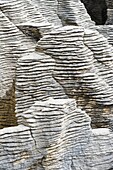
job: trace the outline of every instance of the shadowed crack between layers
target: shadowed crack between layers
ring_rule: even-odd
[[[95,21],[95,24],[98,25],[104,25],[106,23],[107,17],[107,5],[105,0],[81,0],[81,1],[84,5],[88,13],[93,21]]]

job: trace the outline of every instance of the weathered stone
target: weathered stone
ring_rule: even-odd
[[[20,125],[16,127],[10,128],[6,128],[0,131],[1,133],[0,139],[1,143],[0,148],[1,159],[0,166],[3,169],[15,170],[22,169],[36,169],[43,170],[41,169],[55,170],[60,169],[64,170],[76,168],[79,170],[81,169],[86,170],[94,169],[95,170],[103,168],[105,170],[112,167],[113,139],[113,134],[107,129],[92,130],[90,127],[90,119],[85,112],[77,108],[76,104],[74,99],[61,99],[55,100],[51,98],[49,100],[37,102],[33,105],[27,111],[17,115],[21,119],[19,123]]]
[[[15,110],[15,74],[16,66],[18,58],[22,56],[24,52],[25,53],[29,53],[34,50],[35,43],[31,39],[27,37],[6,17],[2,11],[0,11],[0,128],[6,127],[9,126],[16,125]]]
[[[66,25],[78,25],[82,26],[87,27],[94,25],[94,24],[91,20],[90,16],[88,15],[86,10],[80,0],[73,0],[67,1],[69,0],[61,1],[63,0],[58,0],[58,15],[61,20],[63,25],[65,26]]]
[[[49,33],[49,35],[44,37],[39,41],[37,46],[37,50],[41,48],[44,52],[50,56],[55,59],[56,63],[54,70],[54,77],[62,86],[65,90],[66,94],[70,97],[75,97],[78,102],[79,106],[85,108],[89,114],[93,113],[92,120],[94,127],[94,123],[98,128],[100,122],[100,127],[102,127],[102,120],[103,122],[103,126],[109,124],[109,120],[106,119],[104,109],[105,108],[113,104],[113,86],[112,82],[113,74],[112,66],[113,58],[112,52],[113,48],[108,42],[106,38],[99,34],[99,32],[93,30],[83,29],[82,27],[78,27],[68,26],[69,27],[64,27],[56,31]],[[100,105],[100,111],[98,106],[97,111],[94,108],[98,105]],[[98,111],[99,112],[98,116],[94,113]],[[112,114],[112,108],[110,112]],[[104,119],[101,115],[103,115]]]
[[[16,78],[17,76],[16,87],[16,111],[17,113],[21,113],[24,111],[28,110],[28,108],[32,106],[33,103],[35,103],[35,101],[46,100],[50,97],[59,98],[67,98],[66,94],[65,94],[64,90],[60,84],[53,78],[53,70],[55,65],[55,61],[49,56],[42,53],[39,53],[36,52],[29,54],[19,59],[17,67]]]
[[[112,48],[113,41],[112,26],[96,26],[88,14],[83,3],[79,0],[47,0],[0,0],[0,54],[1,58],[0,63],[1,80],[0,85],[0,128],[4,128],[0,130],[0,170],[90,170],[109,170],[113,168],[113,114],[113,85],[112,81],[113,77],[113,46]],[[103,22],[104,15],[98,14],[99,22]],[[98,7],[99,12],[105,7],[105,2]],[[112,23],[112,15],[110,14],[106,23]],[[111,1],[107,2],[108,11],[109,10]],[[95,128],[99,129],[92,129],[91,126]],[[16,125],[15,127],[7,127]],[[16,118],[15,116],[16,109]]]

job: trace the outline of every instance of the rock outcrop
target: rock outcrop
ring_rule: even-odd
[[[19,119],[19,124],[21,124],[16,127],[2,129],[0,138],[1,142],[0,149],[1,159],[0,166],[4,169],[15,170],[22,169],[26,169],[53,170],[62,169],[60,170],[77,169],[89,170],[91,169],[98,170],[102,168],[105,170],[107,170],[112,167],[113,158],[111,153],[113,153],[113,134],[107,129],[99,129],[92,130],[90,127],[90,119],[85,112],[77,108],[76,104],[74,99],[55,99],[50,98],[49,100],[37,102],[33,105],[27,111],[17,115]]]
[[[98,1],[99,6],[93,10],[99,11],[98,17],[94,20],[92,14],[89,16],[90,3],[94,1],[70,0],[51,0],[46,1],[38,0],[0,0],[0,57],[1,55],[0,65],[1,78],[0,87],[0,170],[76,170],[108,170],[113,169],[113,117],[112,115],[113,109],[113,40],[112,25],[107,25],[112,23],[113,18],[110,11],[110,7],[111,1]],[[106,23],[106,25],[96,26],[92,19],[97,25]],[[108,13],[106,17],[106,9]]]
[[[53,70],[55,66],[55,61],[50,56],[43,54],[45,53],[39,53],[36,52],[29,54],[19,59],[17,67],[16,78],[17,76],[16,87],[16,111],[17,113],[21,113],[27,110],[28,110],[29,106],[30,108],[34,102],[35,104],[35,101],[44,101],[48,99],[49,97],[58,98],[67,98],[66,94],[65,94],[64,90],[60,84],[53,78]]]
[[[53,74],[55,79],[60,83],[65,90],[66,94],[70,97],[76,98],[78,102],[79,106],[80,106],[87,110],[87,113],[91,114],[93,111],[92,122],[94,120],[95,124],[100,124],[101,128],[102,121],[106,121],[107,117],[103,120],[102,116],[105,116],[105,112],[104,109],[109,106],[113,105],[113,89],[112,82],[113,72],[112,67],[113,55],[112,53],[113,49],[106,39],[96,31],[85,29],[83,27],[79,27],[67,26],[69,27],[64,27],[55,31],[50,33],[39,41],[37,47],[36,46],[37,51],[42,50],[48,55],[55,59],[56,63]],[[97,105],[100,105],[101,110],[97,109],[99,113],[95,115],[95,110],[92,109]],[[98,121],[98,117],[102,117],[99,119]],[[105,122],[103,122],[103,123],[105,127]],[[103,110],[101,107],[102,104]],[[96,115],[96,120],[95,118]]]

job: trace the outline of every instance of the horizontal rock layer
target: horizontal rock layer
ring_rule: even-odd
[[[35,52],[20,58],[20,59],[17,66],[17,70],[16,75],[17,79],[16,84],[16,111],[17,113],[21,113],[26,110],[36,101],[42,100],[46,100],[50,97],[59,98],[67,98],[66,94],[65,94],[64,90],[61,86],[53,77],[53,71],[55,64],[54,60],[49,56],[42,54],[44,53],[39,53]]]
[[[112,163],[113,159],[112,155],[113,151],[113,134],[107,129],[91,130],[90,125],[90,119],[85,112],[77,108],[76,104],[74,99],[55,99],[50,98],[49,100],[37,102],[33,105],[27,111],[17,115],[20,121],[20,125],[16,127],[8,128],[1,130],[0,141],[1,141],[0,150],[1,159],[0,163],[0,167],[3,169],[15,170],[22,169],[28,169],[51,170],[51,169],[55,170],[59,169],[63,170],[72,169],[77,167],[78,170],[91,170],[89,169],[99,170],[102,168],[105,170],[112,167]]]
[[[81,27],[67,26],[69,27],[64,27],[56,31],[51,32],[50,34],[42,38],[38,43],[37,48],[36,46],[37,51],[42,50],[56,60],[56,64],[54,70],[54,77],[62,86],[65,90],[66,94],[70,97],[76,98],[80,106],[87,109],[91,116],[91,107],[99,104],[101,109],[101,113],[105,115],[104,111],[104,107],[109,106],[113,104],[113,95],[112,97],[113,89],[112,82],[113,72],[112,67],[113,57],[112,52],[113,48],[112,47],[105,38],[96,31],[85,29],[85,30]],[[101,105],[103,105],[103,109],[102,109]],[[99,121],[101,125],[101,120],[99,120]],[[100,116],[100,110],[99,113]]]
[[[17,61],[24,53],[26,54],[31,52],[35,50],[34,49],[35,44],[32,40],[32,39],[25,36],[6,16],[1,10],[0,12],[0,57],[0,128],[16,125],[15,110],[15,74]]]
[[[72,1],[74,0],[67,1],[69,0],[61,1],[63,0],[58,0],[58,15],[61,20],[63,25],[78,25],[82,26],[87,27],[94,25],[94,24],[93,20],[92,22],[90,17],[87,13],[86,9],[84,7],[83,2],[82,4],[80,0],[76,0]]]
[[[106,127],[113,128],[113,118],[112,113],[113,107],[113,82],[112,84],[113,72],[112,66],[113,60],[113,48],[111,44],[113,40],[112,35],[112,26],[95,27],[83,4],[80,0],[73,1],[53,0],[52,1],[28,0],[0,0],[0,25],[1,35],[0,42],[1,48],[0,52],[1,60],[1,79],[0,88],[1,92],[0,117],[0,128],[18,124],[18,126],[6,128],[0,130],[0,168],[3,170],[36,170],[75,170],[109,170],[113,168],[113,132]],[[109,16],[107,20],[111,22],[113,16]],[[103,127],[98,129],[92,129],[92,128]],[[16,110],[16,118],[15,115],[15,108]]]
[[[17,170],[21,169],[26,170],[30,168],[35,170],[39,159],[39,168],[40,166],[40,160],[42,159],[42,155],[41,154],[36,148],[36,146],[33,138],[29,128],[25,126],[21,125],[19,125],[19,126],[7,128],[2,129],[0,132],[0,168],[3,170],[7,169],[12,170]],[[41,170],[41,168],[39,169]]]

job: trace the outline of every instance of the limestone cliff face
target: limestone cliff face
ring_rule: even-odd
[[[105,122],[109,122],[109,117],[107,121],[107,116],[106,108],[111,108],[113,101],[112,90],[113,92],[112,79],[113,75],[112,66],[112,61],[113,57],[112,52],[113,49],[111,45],[109,45],[106,39],[96,31],[92,30],[84,29],[83,27],[79,27],[67,26],[69,27],[64,27],[55,31],[50,33],[39,41],[36,50],[42,48],[45,54],[49,55],[56,60],[56,64],[53,73],[54,78],[60,83],[65,90],[66,94],[70,97],[76,98],[78,105],[82,107],[88,111],[86,112],[93,116],[92,117],[93,126],[101,127],[105,126]],[[97,109],[99,113],[95,113],[95,108],[98,104],[98,109]],[[109,114],[113,111],[109,110]],[[103,121],[103,126],[102,124]]]
[[[0,63],[1,78],[0,87],[0,166],[1,170],[89,170],[109,170],[113,168],[113,118],[112,114],[113,110],[113,31],[113,26],[107,24],[112,23],[112,16],[110,12],[112,1],[100,1],[60,0],[50,0],[46,1],[36,0],[0,0],[0,54],[1,58]],[[105,26],[99,24],[104,24],[107,18]],[[92,4],[95,5],[92,11]],[[94,16],[98,11],[98,15]]]

